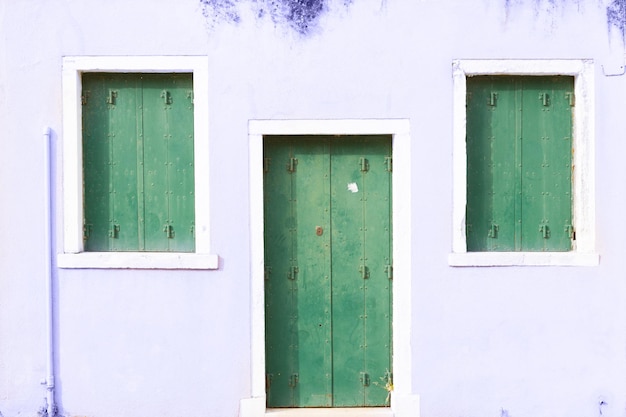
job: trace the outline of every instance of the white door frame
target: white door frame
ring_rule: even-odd
[[[383,134],[392,136],[393,175],[392,184],[393,246],[393,361],[394,389],[391,399],[391,411],[394,416],[419,415],[419,399],[412,391],[411,317],[412,313],[411,278],[411,168],[409,121],[405,119],[349,119],[345,120],[250,120],[249,125],[249,166],[251,255],[251,397],[241,400],[240,417],[259,417],[265,415],[265,318],[264,295],[264,225],[263,202],[263,136],[268,135],[368,135]]]

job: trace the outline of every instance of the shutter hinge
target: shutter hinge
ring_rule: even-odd
[[[360,159],[360,170],[363,172],[367,172],[369,169],[369,162],[366,158],[362,157]]]
[[[273,374],[269,373],[266,374],[265,382],[266,386],[266,390],[270,390],[269,389],[271,386],[273,379]]]
[[[81,104],[83,105],[87,105],[88,103],[89,93],[88,89],[86,92],[85,90],[81,96]]]
[[[116,239],[119,237],[120,225],[116,224],[112,224],[110,225],[109,234],[108,232],[109,237]]]
[[[573,225],[568,225],[565,227],[565,231],[571,240],[576,240],[576,233],[575,229]]]
[[[84,224],[83,227],[83,239],[84,241],[88,240],[91,234],[92,230],[92,225],[90,224]]]
[[[366,387],[370,385],[370,378],[368,373],[364,372],[360,372],[360,380],[362,385]]]
[[[569,104],[571,107],[575,106],[575,93],[571,92],[564,93],[566,98],[569,102]]]
[[[289,162],[287,166],[287,170],[292,173],[296,171],[296,166],[298,161],[297,158],[290,158]]]
[[[296,266],[292,266],[290,269],[288,277],[291,280],[295,280],[299,271],[299,268]]]
[[[289,380],[289,386],[293,388],[294,386],[295,388],[298,383],[299,376],[297,373],[293,373],[295,374],[290,375]]]
[[[191,104],[194,104],[194,98],[193,91],[188,91],[187,96],[187,97],[190,101]]]
[[[496,105],[498,94],[497,92],[491,92],[488,98],[487,104],[490,106],[496,106]]]
[[[165,90],[163,90],[160,97],[163,99],[165,105],[169,105],[172,103],[171,94],[169,91]]]
[[[370,274],[368,266],[362,265],[359,267],[359,271],[361,274],[362,279],[368,279]]]
[[[108,93],[107,98],[106,100],[107,104],[114,106],[115,104],[118,93],[117,90],[109,90]]]
[[[388,265],[385,266],[385,271],[389,280],[393,279],[393,266],[388,264]]]
[[[392,172],[393,164],[393,160],[392,156],[389,156],[385,157],[386,170],[389,172]]]
[[[173,226],[169,224],[166,224],[163,230],[166,235],[167,238],[170,239],[174,238],[175,234]]]
[[[550,98],[548,93],[541,93],[540,95],[539,93],[539,98],[542,102],[542,105],[547,107],[548,106],[550,105]]]
[[[488,237],[493,238],[497,238],[498,233],[499,229],[499,225],[494,223],[492,223],[489,228],[488,235]]]
[[[550,230],[548,225],[544,224],[542,225],[540,225],[539,231],[544,239],[548,239],[550,236]]]
[[[265,267],[264,272],[264,280],[267,281],[271,278],[270,277],[272,269],[271,267]]]
[[[263,168],[264,172],[265,173],[269,172],[270,166],[271,158],[264,158],[264,164]]]

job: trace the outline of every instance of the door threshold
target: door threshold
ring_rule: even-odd
[[[393,417],[394,414],[390,407],[363,407],[361,408],[270,408],[266,409],[265,416],[278,417],[354,417],[358,416],[369,417]]]

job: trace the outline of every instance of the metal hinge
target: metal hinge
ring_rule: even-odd
[[[84,241],[88,240],[91,234],[93,225],[89,224],[84,224],[83,229],[83,239]]]
[[[171,104],[172,103],[171,94],[169,91],[165,90],[164,89],[161,93],[160,97],[163,98],[164,104],[167,105]]]
[[[387,278],[391,280],[392,278],[393,280],[393,266],[388,264],[388,265],[385,266],[385,271],[387,274]]]
[[[393,158],[390,156],[386,156],[388,157],[385,157],[386,170],[389,172],[392,172],[393,164]]]
[[[267,281],[269,280],[271,274],[272,268],[270,267],[265,267],[264,270],[264,280]]]
[[[169,224],[166,224],[164,227],[163,231],[165,232],[167,238],[170,239],[174,238],[175,234],[173,226]]]
[[[81,96],[81,105],[87,105],[89,96],[89,91],[87,90],[86,92],[85,90]]]
[[[498,233],[499,229],[499,225],[492,223],[489,228],[488,235],[488,237],[493,238],[497,238]]]
[[[290,375],[289,380],[289,385],[290,387],[294,387],[298,384],[299,376],[297,373],[293,373],[295,374]]]
[[[550,230],[548,225],[544,224],[542,225],[540,225],[539,231],[544,239],[548,239],[550,236]]]
[[[109,90],[108,93],[106,101],[108,105],[115,105],[116,103],[116,99],[118,94],[117,90]]]
[[[190,101],[191,104],[194,104],[194,98],[193,91],[188,91],[187,96],[187,97]]]
[[[370,378],[368,373],[364,372],[360,372],[360,380],[362,385],[366,387],[370,385]]]
[[[271,158],[264,158],[264,164],[263,168],[264,172],[265,173],[269,172],[271,160]]]
[[[575,229],[573,225],[568,225],[565,227],[565,231],[570,239],[572,240],[576,240],[576,233]]]
[[[571,107],[575,106],[575,93],[571,92],[564,93],[566,98],[569,102],[569,104]]]
[[[296,266],[292,266],[290,269],[288,277],[291,280],[295,280],[299,271],[299,268]]]
[[[496,106],[498,94],[497,92],[491,92],[488,97],[488,98],[487,102],[488,106]]]
[[[540,95],[539,93],[539,98],[542,102],[542,105],[547,107],[548,106],[550,105],[550,97],[548,93],[541,93]]]
[[[298,162],[297,158],[290,158],[289,162],[287,166],[287,170],[290,172],[295,172],[296,170],[296,166]]]
[[[362,265],[359,267],[359,271],[361,274],[362,279],[368,279],[370,274],[368,266]]]
[[[360,170],[363,172],[367,172],[369,169],[369,162],[366,158],[362,157],[360,159]]]
[[[112,238],[116,238],[115,239],[119,237],[120,225],[116,224],[111,224],[110,227],[108,235]]]

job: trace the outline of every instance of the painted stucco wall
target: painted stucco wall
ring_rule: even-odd
[[[250,251],[248,165],[248,121],[252,119],[406,118],[411,125],[412,215],[413,238],[412,317],[413,391],[421,398],[421,415],[428,417],[451,416],[622,416],[626,414],[626,306],[624,217],[626,77],[604,75],[621,73],[624,60],[622,1],[460,0],[355,0],[349,3],[169,0],[131,1],[23,0],[18,2],[0,1],[0,189],[3,238],[0,242],[0,407],[2,417],[34,416],[43,404],[46,360],[43,127],[50,126],[55,146],[55,251],[62,251],[61,144],[63,140],[61,74],[62,56],[117,55],[204,55],[209,58],[210,98],[211,248],[221,259],[216,271],[74,270],[54,268],[57,399],[63,416],[237,416],[240,399],[250,397]],[[447,263],[451,249],[452,177],[452,61],[456,59],[506,59],[594,59],[595,78],[597,250],[602,258],[598,267],[452,268]],[[309,4],[313,13],[294,12],[293,4]]]

